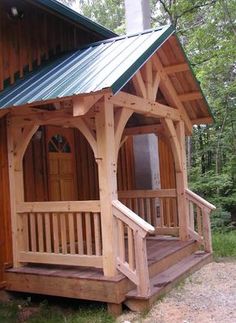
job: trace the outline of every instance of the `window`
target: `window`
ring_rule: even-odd
[[[57,134],[52,137],[51,138],[48,144],[48,151],[50,152],[67,153],[71,153],[71,149],[69,144],[67,140],[64,136]]]

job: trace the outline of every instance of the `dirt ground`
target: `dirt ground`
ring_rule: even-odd
[[[228,261],[214,262],[209,264],[202,268],[187,279],[173,290],[161,300],[157,301],[152,308],[149,313],[136,313],[128,312],[119,317],[117,322],[122,323],[137,322],[148,323],[232,323],[236,323],[236,260]]]

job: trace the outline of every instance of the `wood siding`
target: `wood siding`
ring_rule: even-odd
[[[43,62],[60,55],[60,53],[66,52],[79,47],[84,44],[99,40],[99,37],[88,32],[80,27],[73,24],[35,5],[23,0],[18,0],[8,1],[4,0],[0,2],[0,90],[4,89],[4,85],[13,84],[19,77],[23,77],[25,74],[38,66]],[[14,6],[23,13],[22,19],[13,19],[9,17],[10,10]]]
[[[3,276],[4,264],[6,263],[10,265],[12,262],[12,240],[11,233],[10,212],[9,189],[8,164],[7,151],[6,128],[6,119],[2,118],[0,121],[0,287],[3,280]]]

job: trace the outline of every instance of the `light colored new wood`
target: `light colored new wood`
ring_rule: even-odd
[[[78,249],[78,253],[81,255],[85,254],[84,253],[84,239],[83,235],[82,218],[82,214],[80,213],[76,213],[77,229],[77,233]]]
[[[43,236],[44,238],[43,225],[43,215],[41,213],[37,213],[37,229],[38,245],[38,251],[40,252],[44,252],[44,241]]]
[[[162,91],[163,91],[165,96],[167,96],[167,98],[171,105],[175,106],[178,109],[185,124],[186,129],[191,135],[192,131],[192,123],[180,99],[179,98],[177,93],[168,75],[165,71],[163,66],[157,54],[156,54],[152,56],[152,61],[158,71],[159,71],[161,78],[160,86]]]
[[[140,71],[137,71],[137,72],[132,79],[132,81],[134,85],[136,93],[139,96],[145,98],[147,97],[147,90],[143,79]]]
[[[125,237],[124,224],[121,220],[117,220],[118,228],[117,227],[118,233],[118,246],[119,256],[118,256],[121,262],[121,263],[125,262],[125,243],[124,239]]]
[[[86,114],[90,109],[98,100],[102,98],[103,95],[101,94],[96,94],[98,95],[84,96],[77,96],[73,97],[73,116],[81,116]]]
[[[198,195],[187,188],[186,187],[187,198],[191,201],[197,205],[201,208],[204,206],[206,208],[210,210],[215,210],[216,208],[215,206],[204,199]]]
[[[116,266],[116,258],[115,249],[116,251],[115,243],[116,245],[112,209],[112,200],[117,199],[117,178],[116,174],[117,170],[117,165],[115,148],[114,111],[113,105],[104,97],[104,103],[101,107],[99,113],[96,114],[95,118],[97,142],[97,157],[99,184],[101,211],[102,244],[103,248],[103,267],[104,275],[109,276],[113,276],[117,273]]]
[[[178,237],[179,235],[179,228],[177,227],[165,227],[162,225],[159,227],[155,227],[155,230],[156,234],[161,235],[169,235]]]
[[[18,202],[17,205],[16,209],[17,213],[23,213],[36,212],[34,213],[40,212],[44,213],[51,212],[100,212],[100,201],[94,201],[90,200],[92,201],[64,201],[36,202]]]
[[[69,213],[68,215],[69,227],[69,238],[70,252],[71,254],[75,254],[75,230],[74,215],[73,213]]]
[[[178,110],[163,104],[155,102],[126,93],[122,91],[115,95],[116,96],[107,95],[109,101],[115,105],[118,106],[122,106],[134,111],[135,112],[158,118],[163,118],[167,117],[175,121],[181,120],[180,119],[180,114]]]
[[[210,213],[208,209],[203,209],[203,231],[204,241],[205,251],[211,253],[212,253],[212,239],[211,234],[210,217]]]
[[[93,255],[89,256],[85,255],[81,255],[61,254],[57,254],[34,252],[20,252],[19,255],[19,261],[24,262],[36,263],[47,264],[61,265],[61,264],[65,265],[74,266],[86,266],[84,267],[91,266],[97,268],[102,268],[102,256],[97,256]]]
[[[98,213],[94,213],[93,217],[94,219],[94,224],[95,240],[95,254],[99,256],[102,252],[101,241],[100,224],[100,217]]]
[[[86,212],[85,215],[86,232],[86,250],[87,255],[92,255],[92,242],[91,225],[91,217],[90,213]]]
[[[127,232],[128,230],[128,261],[130,269],[133,271],[135,270],[135,262],[134,245],[134,238],[132,229],[128,227]]]
[[[46,252],[51,253],[52,251],[52,247],[51,240],[52,236],[51,227],[50,215],[49,213],[45,213],[44,217],[45,221],[45,231],[46,247]]]
[[[52,215],[53,231],[52,229],[53,235],[53,241],[54,249],[54,253],[58,254],[59,252],[59,232],[58,219],[58,215],[57,213],[53,213]]]

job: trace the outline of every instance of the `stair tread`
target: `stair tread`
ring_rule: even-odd
[[[136,288],[132,290],[127,294],[127,298],[146,299],[150,298],[156,294],[160,293],[160,291],[168,285],[172,283],[181,276],[183,275],[196,265],[198,264],[209,257],[211,257],[211,254],[203,252],[196,252],[184,258],[178,262],[162,272],[150,279],[151,291],[149,296],[147,297],[142,297],[138,295],[137,290]]]

